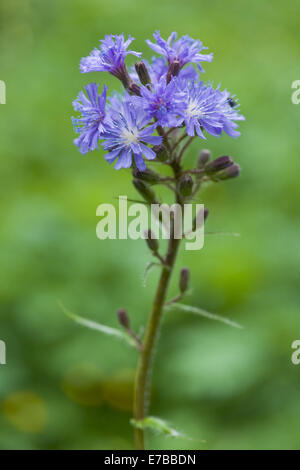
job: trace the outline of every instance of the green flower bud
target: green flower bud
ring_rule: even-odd
[[[206,173],[211,174],[217,173],[218,172],[230,166],[234,163],[231,157],[227,156],[222,156],[205,165],[205,169]]]
[[[126,329],[129,329],[130,327],[130,323],[129,316],[126,310],[122,309],[119,309],[117,312],[118,319],[120,324]]]
[[[180,291],[182,294],[186,292],[189,286],[190,272],[188,268],[183,268],[181,271],[180,275],[179,286]]]
[[[240,173],[240,169],[239,165],[234,163],[234,164],[227,168],[219,172],[218,171],[217,177],[218,179],[223,180],[224,180],[237,177]]]
[[[190,196],[192,192],[193,186],[193,180],[191,176],[187,174],[184,174],[179,181],[178,186],[179,193],[183,196],[186,197]]]
[[[140,90],[140,86],[136,83],[132,81],[128,86],[127,89],[130,94],[133,95],[141,96]]]
[[[210,159],[211,155],[211,153],[209,150],[205,149],[203,149],[200,153],[197,162],[197,168],[201,169],[202,168],[207,164]]]
[[[156,158],[161,162],[165,162],[168,158],[168,154],[166,148],[163,144],[155,146],[151,149],[156,153]]]
[[[157,203],[154,191],[151,188],[148,184],[141,180],[136,178],[133,179],[133,184],[139,193],[149,204],[153,204]]]
[[[172,77],[174,77],[178,76],[179,73],[181,68],[180,66],[180,62],[179,61],[175,59],[170,65],[167,74],[167,83],[169,83],[170,82]]]
[[[137,179],[139,179],[149,183],[153,184],[157,183],[160,179],[160,175],[152,170],[151,169],[147,169],[143,171],[139,171],[136,167],[133,171],[133,176]]]
[[[142,61],[140,61],[135,64],[135,69],[138,75],[140,80],[143,85],[146,85],[151,83],[151,80],[146,66],[144,62]]]

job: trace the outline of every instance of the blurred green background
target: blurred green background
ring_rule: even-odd
[[[136,38],[133,49],[145,51],[147,59],[152,55],[143,41],[159,28],[164,38],[174,31],[200,39],[215,54],[213,63],[205,65],[205,79],[220,82],[239,97],[246,122],[241,124],[242,137],[234,141],[228,137],[194,142],[187,159],[191,163],[202,147],[209,147],[215,156],[230,153],[243,169],[240,179],[206,188],[202,199],[211,211],[206,228],[210,231],[240,232],[240,237],[207,235],[204,250],[197,252],[181,250],[170,293],[175,295],[179,267],[191,267],[193,291],[187,302],[230,317],[244,325],[244,330],[235,330],[225,325],[177,312],[170,312],[164,321],[154,369],[151,414],[168,420],[184,433],[207,442],[175,440],[149,434],[149,448],[252,449],[300,449],[300,367],[291,363],[291,341],[300,338],[299,301],[299,241],[300,107],[291,103],[291,83],[300,78],[299,43],[300,4],[297,0],[205,1],[154,0],[147,2],[132,0],[51,0],[0,0],[0,77],[7,85],[7,105],[0,105],[1,145],[1,173],[0,294],[1,304],[0,337],[7,344],[7,364],[0,366],[0,449],[131,449],[133,444],[130,424],[133,378],[137,360],[136,353],[123,344],[73,324],[60,310],[58,299],[77,314],[117,327],[116,310],[122,306],[129,310],[135,329],[145,324],[158,276],[157,272],[151,274],[146,289],[142,284],[142,274],[150,256],[141,240],[101,241],[96,238],[96,207],[103,202],[116,203],[115,197],[124,194],[134,197],[129,171],[117,172],[107,164],[101,150],[82,157],[72,142],[74,137],[71,123],[72,101],[83,86],[92,81],[109,84],[110,91],[120,85],[107,74],[80,75],[78,65],[81,57],[87,55],[105,34],[123,32]]]

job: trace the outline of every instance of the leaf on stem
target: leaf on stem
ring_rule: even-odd
[[[136,343],[130,335],[125,331],[110,327],[88,319],[82,317],[77,315],[70,311],[60,302],[58,302],[61,308],[66,315],[74,321],[80,325],[98,331],[107,335],[116,337],[123,340],[132,347],[136,347]]]
[[[164,420],[160,418],[152,416],[148,416],[142,420],[131,419],[131,424],[135,427],[139,429],[149,429],[152,431],[169,437],[186,439],[189,440],[195,440],[178,431],[178,430],[171,426]],[[200,442],[206,442],[204,441],[199,441]]]
[[[208,319],[218,321],[224,323],[228,325],[237,328],[241,329],[245,328],[241,325],[225,317],[215,314],[209,312],[203,309],[182,304],[180,304],[174,303],[174,304],[166,306],[165,308],[169,310],[169,309],[174,308],[191,313],[202,316]]]

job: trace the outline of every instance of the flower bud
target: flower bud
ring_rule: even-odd
[[[222,156],[205,165],[205,169],[206,173],[212,174],[229,167],[230,166],[234,163],[231,157],[227,156]]]
[[[240,173],[240,169],[239,165],[234,163],[235,164],[233,164],[227,168],[221,171],[217,174],[217,178],[221,180],[224,180],[237,177]]]
[[[126,329],[129,329],[130,327],[130,323],[129,316],[126,310],[122,309],[119,309],[117,312],[118,319],[120,324]]]
[[[133,179],[133,184],[141,196],[150,204],[154,204],[156,203],[156,199],[154,191],[152,190],[148,184],[141,180],[136,178]]]
[[[153,184],[157,183],[160,179],[160,175],[152,170],[151,169],[147,169],[143,171],[139,171],[136,167],[133,171],[133,176],[137,179],[139,179]]]
[[[186,197],[190,196],[192,192],[193,186],[193,180],[191,176],[187,174],[184,174],[179,181],[178,186],[179,193],[183,196]]]
[[[140,61],[135,64],[135,69],[139,77],[140,81],[143,84],[141,85],[146,85],[151,83],[151,80],[146,66],[144,62],[142,61]]]
[[[127,89],[129,93],[134,95],[141,96],[140,90],[140,86],[136,83],[135,82],[131,82],[127,88]]]
[[[168,154],[166,148],[162,143],[161,145],[157,145],[153,147],[152,146],[152,150],[156,153],[156,158],[161,162],[165,162],[168,158]]]
[[[180,63],[179,61],[175,59],[170,65],[167,74],[167,83],[169,83],[170,82],[172,77],[174,77],[178,76],[181,66],[180,68]]]
[[[147,229],[149,230],[145,232],[146,240],[147,244],[149,248],[153,253],[157,253],[159,248],[158,240],[157,239],[153,237],[153,233],[152,233],[151,229]]]
[[[210,159],[211,155],[211,153],[209,150],[205,149],[203,149],[200,153],[197,162],[197,168],[201,169],[202,168],[207,164]]]
[[[188,268],[183,268],[181,271],[180,275],[179,286],[180,291],[182,294],[186,292],[189,286],[190,272]]]

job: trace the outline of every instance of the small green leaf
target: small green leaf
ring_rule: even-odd
[[[148,276],[154,268],[158,267],[162,267],[161,263],[156,262],[152,261],[152,262],[147,263],[144,273],[143,278],[143,284],[145,288]]]
[[[182,304],[176,304],[178,303],[165,307],[165,308],[169,310],[170,308],[174,308],[198,315],[202,316],[206,318],[224,323],[228,325],[236,328],[243,329],[243,326],[225,317],[215,314],[209,312],[203,309],[198,308]]]
[[[155,433],[162,434],[168,437],[179,438],[187,440],[195,441],[204,443],[205,441],[191,438],[180,432],[173,427],[169,425],[169,423],[162,419],[157,417],[152,416],[148,416],[142,420],[131,419],[131,424],[135,427],[141,429],[149,429]]]
[[[58,302],[64,313],[70,318],[77,323],[81,325],[94,330],[99,331],[107,335],[113,336],[126,341],[130,346],[136,347],[136,342],[124,331],[104,325],[99,323],[82,317],[77,315],[70,311],[60,302]]]
[[[157,432],[163,434],[167,436],[178,438],[179,437],[185,438],[186,437],[175,429],[170,426],[167,422],[159,418],[151,416],[149,416],[140,421],[133,419],[131,420],[131,424],[135,427],[141,429],[149,429],[155,432]]]

